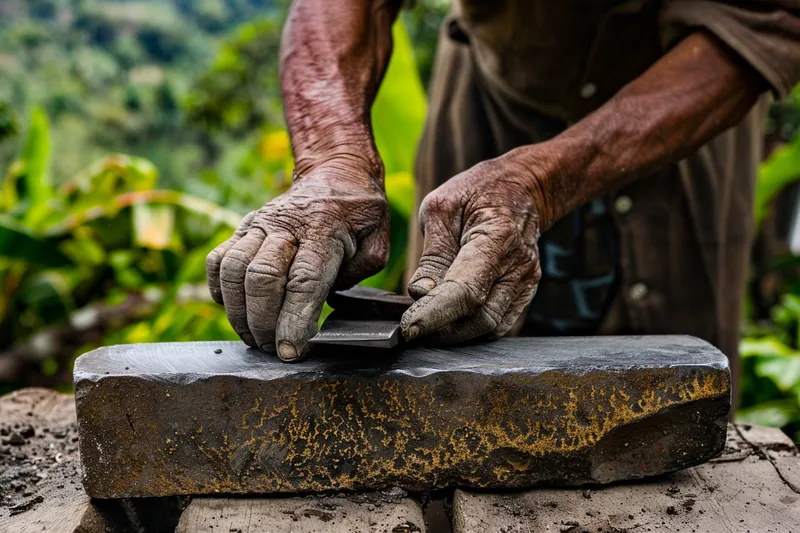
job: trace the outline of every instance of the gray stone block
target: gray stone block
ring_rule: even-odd
[[[334,347],[316,352],[309,360],[290,365],[234,342],[145,344],[102,348],[81,356],[75,364],[75,386],[84,486],[92,497],[107,498],[185,494],[290,493],[332,490],[372,490],[398,486],[415,491],[446,487],[510,488],[544,484],[572,485],[610,482],[664,473],[704,462],[722,451],[730,402],[730,375],[726,357],[706,342],[683,336],[643,337],[521,338],[443,349],[415,347],[394,351]]]

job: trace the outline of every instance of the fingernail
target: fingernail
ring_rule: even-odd
[[[294,360],[298,358],[298,353],[295,347],[291,342],[285,341],[280,341],[278,348],[278,354],[280,358],[285,361],[290,361]]]
[[[411,325],[408,329],[406,333],[406,336],[408,340],[410,340],[416,338],[420,333],[419,327],[415,325]]]
[[[436,287],[436,283],[433,279],[426,277],[418,279],[412,284],[427,292],[428,292]]]

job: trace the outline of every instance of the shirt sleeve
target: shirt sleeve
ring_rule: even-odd
[[[800,0],[726,1],[701,0],[665,0],[660,15],[662,38],[667,45],[674,44],[674,40],[685,33],[690,28],[705,28],[729,46],[765,78],[778,98],[783,99],[800,80]]]

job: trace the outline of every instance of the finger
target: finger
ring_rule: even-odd
[[[458,254],[459,245],[457,236],[459,231],[449,223],[447,218],[439,214],[445,212],[447,208],[436,203],[427,203],[421,208],[420,217],[420,224],[424,238],[422,255],[418,263],[418,267],[410,279],[408,285],[408,292],[414,299],[420,299],[436,287],[441,284],[448,270]]]
[[[378,228],[359,243],[358,248],[354,256],[343,264],[339,272],[335,285],[335,290],[343,290],[348,289],[364,279],[380,272],[387,264],[389,253],[389,219],[387,215],[382,220]]]
[[[402,316],[401,327],[404,335],[407,340],[432,333],[462,318],[473,314],[485,301],[492,287],[502,274],[506,245],[505,239],[482,233],[477,234],[462,247],[444,278],[444,281],[419,300]]]
[[[316,332],[318,320],[325,300],[336,279],[344,254],[344,245],[338,240],[332,239],[327,241],[314,243],[306,242],[300,244],[290,270],[283,305],[280,312],[276,329],[277,352],[280,358],[286,361],[299,360],[305,353],[307,342]]]
[[[248,266],[259,250],[266,234],[259,228],[253,228],[228,250],[221,262],[220,273],[220,284],[224,305],[229,322],[235,331],[246,344],[252,347],[257,347],[254,339],[248,328],[245,289],[244,285]]]
[[[246,300],[246,316],[248,328],[254,339],[256,345],[264,352],[275,353],[275,331],[281,306],[283,302],[288,273],[297,249],[293,238],[288,235],[268,235],[255,256],[248,266],[244,284]]]
[[[257,211],[252,211],[245,216],[239,226],[230,238],[218,246],[207,255],[206,260],[207,280],[212,299],[219,304],[223,304],[222,292],[220,286],[220,274],[221,262],[228,250],[234,246],[246,233]]]
[[[491,332],[489,336],[495,339],[503,337],[515,324],[521,313],[524,311],[535,295],[538,287],[538,282],[539,276],[536,276],[536,283],[528,283],[519,294],[509,307],[501,322],[494,331]]]
[[[516,273],[502,277],[492,288],[483,305],[479,307],[475,313],[459,320],[431,334],[428,341],[435,344],[459,344],[494,332],[502,323],[509,309],[515,302],[520,292],[520,276],[517,270]]]

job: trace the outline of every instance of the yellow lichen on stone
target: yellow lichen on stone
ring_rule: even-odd
[[[613,431],[656,415],[674,406],[729,394],[730,380],[724,372],[682,376],[672,369],[629,371],[623,375],[599,372],[576,375],[554,372],[549,374],[482,377],[483,381],[454,383],[451,378],[354,380],[342,378],[319,382],[299,380],[272,393],[249,396],[247,403],[223,402],[231,423],[220,422],[220,412],[204,413],[187,418],[184,426],[175,428],[165,448],[157,450],[157,461],[169,465],[172,475],[146,481],[167,487],[175,484],[174,472],[185,472],[180,485],[190,492],[307,491],[355,488],[391,480],[424,479],[429,484],[450,483],[448,476],[457,471],[460,482],[479,486],[500,485],[525,475],[540,457],[558,457],[592,448]],[[206,472],[202,477],[180,465],[185,455],[188,464],[203,456]],[[190,480],[200,477],[209,481],[200,486],[191,484]],[[223,388],[223,393],[235,398],[236,388]]]

